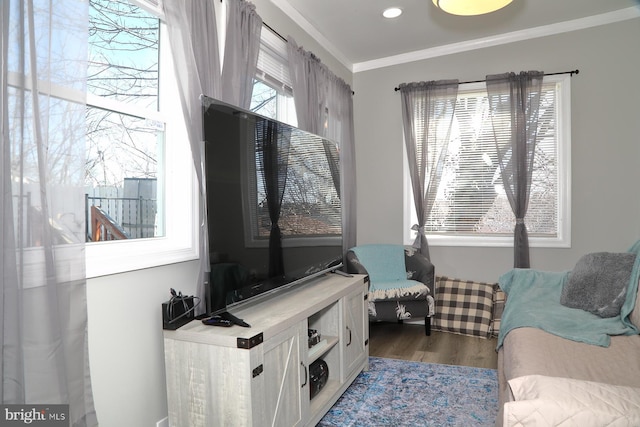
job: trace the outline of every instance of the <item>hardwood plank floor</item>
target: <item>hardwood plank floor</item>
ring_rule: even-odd
[[[370,356],[434,363],[497,369],[497,354],[495,350],[497,343],[497,338],[485,339],[442,332],[432,331],[431,336],[425,336],[424,325],[378,322],[370,324],[370,331],[369,352]]]

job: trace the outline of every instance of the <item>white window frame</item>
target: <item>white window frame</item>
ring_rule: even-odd
[[[190,148],[182,110],[177,86],[171,76],[175,75],[166,27],[161,20],[160,31],[160,39],[165,41],[160,50],[160,76],[170,76],[160,80],[160,112],[156,114],[158,121],[166,123],[164,151],[164,195],[165,229],[164,236],[149,238],[90,243],[86,245],[86,278],[103,276],[198,259],[199,253],[198,202],[199,198],[197,181]],[[131,1],[162,18],[156,9],[145,7],[143,2]],[[87,95],[92,105],[107,105],[99,100],[92,99],[92,95]],[[170,122],[165,118],[178,118]]]
[[[558,116],[556,133],[558,140],[556,149],[558,172],[558,228],[556,237],[541,237],[529,236],[529,247],[560,248],[571,248],[571,100],[571,91],[570,82],[572,77],[568,74],[543,77],[545,83],[557,83],[557,103],[556,108]],[[489,236],[485,235],[471,236],[461,236],[441,234],[431,234],[427,233],[429,246],[478,247],[513,247],[513,236]],[[406,144],[403,144],[403,172],[404,182],[403,213],[403,242],[409,246],[415,240],[416,232],[410,228],[417,223],[406,151]],[[486,88],[485,82],[460,85],[461,89],[476,90]]]

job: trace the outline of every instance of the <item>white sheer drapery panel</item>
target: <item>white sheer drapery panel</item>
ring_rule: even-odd
[[[299,127],[310,132],[338,141],[340,152],[341,193],[343,222],[343,252],[356,245],[356,191],[355,178],[356,174],[353,119],[353,94],[350,86],[332,72],[312,53],[298,47],[293,37],[289,36],[287,44],[290,72]]]
[[[2,387],[0,391],[0,402],[5,403],[19,403],[24,401],[24,383],[23,360],[19,318],[22,312],[19,306],[20,297],[16,255],[12,193],[11,166],[11,150],[9,130],[8,97],[8,66],[9,36],[9,16],[11,4],[7,1],[3,1],[0,9],[1,51],[2,56],[0,74],[0,122],[2,150],[0,154],[1,163],[0,168],[2,183],[2,197],[0,201],[2,226],[0,230],[1,236],[2,264],[2,291],[0,295],[2,313],[0,320],[2,343]],[[14,349],[14,351],[5,350],[5,347]]]
[[[222,74],[222,101],[246,109],[250,107],[254,80],[260,47],[260,36],[262,28],[262,20],[256,12],[253,4],[244,0],[238,0],[228,3],[228,22],[225,40],[225,47]]]
[[[197,286],[197,294],[204,302],[205,292],[204,283],[208,282],[209,262],[208,233],[206,209],[206,189],[205,185],[202,107],[200,98],[201,94],[220,99],[221,95],[221,74],[216,17],[213,3],[209,0],[174,0],[163,2],[164,10],[183,111],[199,186],[199,228],[200,232],[199,245],[200,267]],[[204,312],[204,304],[200,304],[198,314]]]
[[[54,3],[49,0],[3,0],[1,9],[2,35],[1,89],[2,167],[2,301],[1,327],[2,339],[2,403],[51,404],[70,404],[70,426],[97,426],[92,393],[88,354],[85,261],[84,167],[88,25],[88,3],[81,0],[61,0]]]

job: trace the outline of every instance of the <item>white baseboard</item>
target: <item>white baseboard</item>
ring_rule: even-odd
[[[168,417],[166,417],[160,420],[156,423],[156,427],[169,427],[169,424]]]

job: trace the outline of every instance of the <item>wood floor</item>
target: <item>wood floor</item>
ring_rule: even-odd
[[[423,325],[378,322],[370,324],[370,331],[369,352],[370,356],[434,363],[497,369],[497,354],[495,350],[497,342],[496,338],[485,339],[442,332],[432,331],[431,336],[426,336]]]

